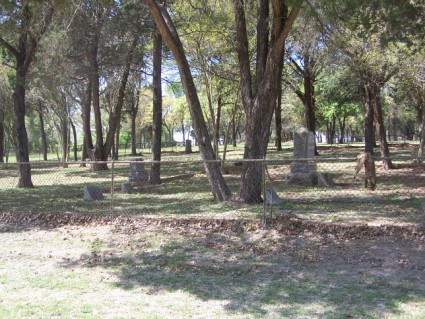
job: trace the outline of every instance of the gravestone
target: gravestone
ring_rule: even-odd
[[[121,186],[121,192],[124,193],[132,193],[133,189],[132,183],[128,183],[128,182],[126,183],[122,183]]]
[[[104,199],[104,196],[101,189],[97,187],[93,186],[85,186],[83,190],[84,190],[84,200],[87,201],[100,201]]]
[[[314,161],[315,151],[315,138],[314,133],[305,128],[301,128],[294,132],[294,161],[291,165],[291,173],[307,173],[316,172],[316,165]]]
[[[317,173],[317,166],[314,160],[315,152],[315,137],[314,133],[305,128],[300,128],[294,132],[294,161],[291,165],[291,171],[287,178],[287,183],[291,185],[310,186],[316,185],[329,187],[334,185],[331,175],[327,173]]]
[[[185,153],[188,154],[192,153],[192,141],[188,139],[188,140],[185,141]]]
[[[129,181],[132,182],[145,182],[149,180],[149,173],[145,170],[144,166],[143,159],[134,159],[130,164],[130,168]]]
[[[265,193],[265,200],[267,205],[278,205],[284,202],[282,200],[279,196],[273,189],[271,190],[266,190]]]

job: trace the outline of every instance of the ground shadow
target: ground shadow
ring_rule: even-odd
[[[250,314],[256,316],[350,318],[367,317],[378,318],[387,313],[397,314],[399,303],[425,299],[425,284],[422,278],[419,286],[416,277],[423,273],[424,267],[420,268],[420,262],[411,261],[408,266],[397,263],[398,254],[387,257],[387,251],[380,251],[380,242],[374,242],[363,250],[340,244],[325,238],[301,236],[276,239],[269,245],[263,240],[248,241],[244,239],[247,234],[229,235],[208,233],[203,236],[186,236],[175,238],[157,249],[133,248],[131,253],[118,254],[99,251],[93,254],[82,255],[79,259],[71,260],[61,264],[62,267],[100,267],[111,270],[118,278],[114,285],[123,289],[148,288],[151,294],[163,292],[185,291],[205,301],[212,300],[227,301],[226,310],[230,313]],[[410,254],[423,254],[423,250],[409,243]],[[395,251],[406,252],[405,243],[399,247],[394,247]],[[404,266],[410,267],[407,275]],[[114,243],[109,243],[108,247],[114,247]]]

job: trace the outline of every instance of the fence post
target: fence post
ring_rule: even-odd
[[[114,211],[114,179],[114,166],[115,160],[112,160],[111,177],[111,196],[110,209],[113,214]]]

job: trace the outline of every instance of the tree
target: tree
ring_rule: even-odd
[[[155,27],[154,33],[153,56],[153,109],[152,132],[152,160],[150,176],[150,183],[155,184],[160,184],[161,181],[160,176],[160,164],[158,163],[161,159],[161,146],[162,124],[162,86],[161,75],[162,53],[162,38],[160,32]]]
[[[12,3],[10,16],[17,20],[12,21],[7,19],[2,10],[2,21],[5,25],[9,21],[8,27],[11,23],[18,29],[17,36],[16,45],[13,45],[13,33],[8,40],[0,36],[0,44],[14,57],[16,72],[13,96],[14,104],[15,124],[17,132],[17,147],[18,161],[23,164],[18,165],[19,176],[18,187],[25,188],[32,188],[31,169],[29,162],[28,136],[26,131],[25,122],[26,106],[25,102],[26,82],[27,73],[32,63],[39,44],[51,21],[54,11],[53,5],[51,1],[46,1],[41,4],[27,0]],[[19,16],[14,16],[16,12]]]
[[[282,70],[285,41],[301,8],[301,2],[295,3],[289,12],[289,7],[285,1],[274,1],[262,0],[257,2],[257,25],[256,29],[257,39],[255,74],[251,75],[250,51],[248,38],[246,17],[244,0],[233,0],[234,8],[238,49],[239,68],[241,80],[241,88],[242,102],[246,117],[246,126],[244,158],[248,160],[263,159],[266,154],[271,121],[278,92],[280,74]],[[247,203],[257,203],[262,201],[261,194],[261,163],[246,161],[244,165],[240,188],[237,195],[239,201]],[[269,6],[270,2],[272,7],[272,14],[269,13]],[[270,18],[271,27],[270,36],[268,22]]]
[[[316,100],[315,89],[320,75],[326,64],[328,64],[330,59],[330,54],[323,42],[323,38],[310,15],[304,14],[298,22],[288,39],[286,47],[287,53],[286,57],[287,63],[286,72],[288,75],[285,80],[286,85],[290,87],[298,97],[304,105],[305,123],[307,129],[316,135]],[[318,155],[317,148],[315,145],[315,154]]]
[[[214,198],[220,201],[226,200],[230,197],[231,193],[224,180],[221,172],[219,163],[215,161],[216,159],[214,152],[211,146],[211,142],[203,115],[199,99],[187,59],[177,31],[171,18],[165,7],[159,4],[154,0],[144,0],[144,2],[149,8],[153,19],[166,44],[173,54],[178,67],[183,87],[189,107],[194,128],[199,144],[200,151],[204,160],[204,165]]]
[[[424,62],[425,54],[423,50],[419,49],[416,53],[412,54],[409,60],[406,60],[401,63],[401,71],[397,76],[395,81],[391,85],[394,91],[393,95],[397,104],[405,104],[408,109],[416,111],[416,120],[418,127],[418,133],[420,144],[417,156],[420,157],[424,157],[425,137],[425,64]],[[408,111],[404,111],[403,114],[408,113]]]

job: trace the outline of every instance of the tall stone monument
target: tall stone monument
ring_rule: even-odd
[[[315,152],[315,137],[314,133],[305,128],[300,128],[294,132],[294,161],[291,165],[291,171],[287,178],[288,184],[297,185],[314,186],[312,185],[327,186],[331,186],[333,183],[331,176],[328,174],[317,173],[317,166],[314,160]]]

